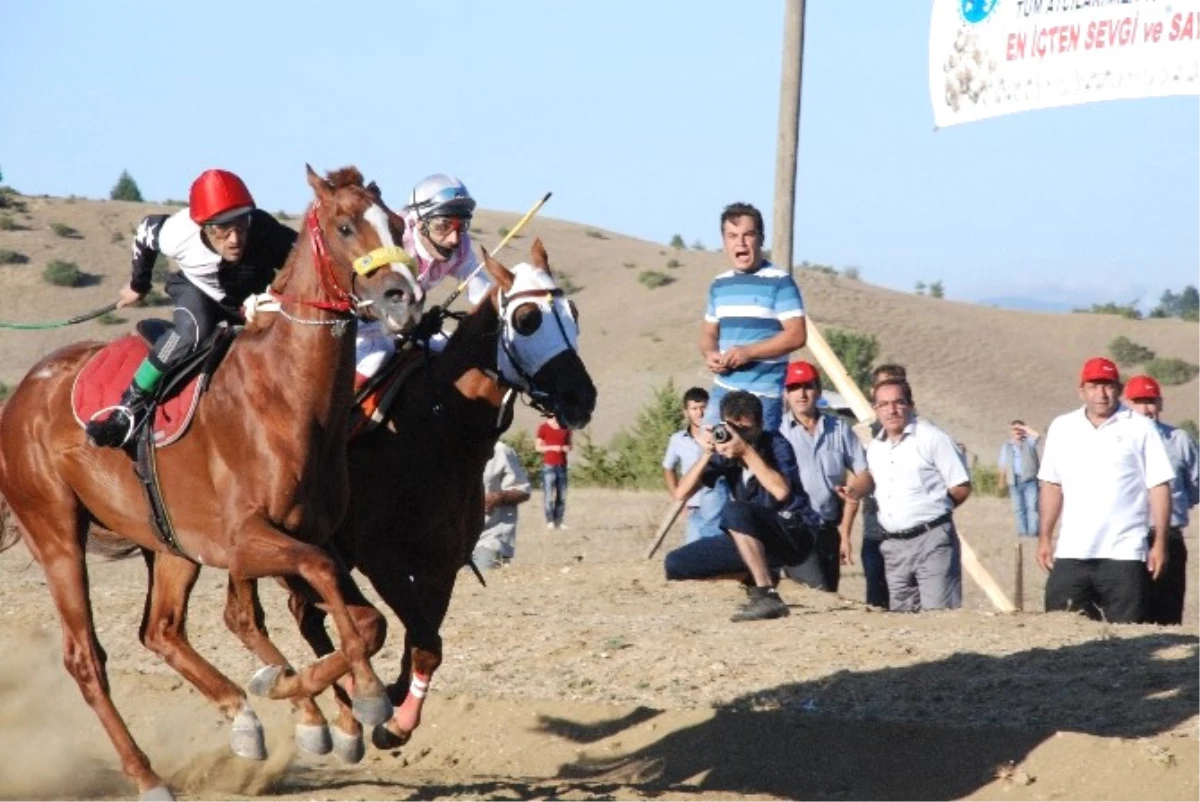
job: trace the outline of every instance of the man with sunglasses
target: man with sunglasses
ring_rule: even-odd
[[[131,282],[118,293],[118,309],[140,301],[151,290],[153,269],[160,253],[174,262],[179,270],[169,274],[164,288],[174,302],[173,325],[155,342],[114,411],[87,424],[88,438],[98,446],[121,447],[131,439],[145,419],[151,401],[166,371],[187,356],[223,322],[242,323],[241,303],[250,295],[264,291],[278,270],[284,266],[298,234],[258,208],[244,182],[232,172],[213,168],[201,174],[191,185],[188,207],[170,215],[161,214],[146,216],[139,225],[134,237]]]

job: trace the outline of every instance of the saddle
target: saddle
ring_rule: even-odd
[[[98,413],[119,403],[120,397],[153,344],[171,325],[168,321],[150,318],[136,324],[136,332],[111,342],[90,358],[77,376],[72,389],[72,407],[77,423],[82,427]],[[164,376],[154,400],[152,427],[155,447],[165,447],[179,440],[186,432],[198,406],[199,399],[212,374],[227,351],[234,337],[232,328],[221,326],[192,353]]]

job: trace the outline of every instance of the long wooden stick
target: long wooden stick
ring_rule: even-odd
[[[684,507],[685,501],[674,501],[667,510],[657,531],[654,540],[645,555],[645,559],[650,559],[654,554],[664,540],[666,535]]]
[[[810,316],[807,320],[807,345],[826,373],[849,404],[860,422],[867,422],[874,418],[874,412],[860,389],[850,378],[844,366],[829,346]],[[984,592],[996,608],[1003,612],[1012,612],[1016,609],[992,576],[979,561],[975,552],[960,529],[958,533],[961,546],[963,568],[971,578]]]

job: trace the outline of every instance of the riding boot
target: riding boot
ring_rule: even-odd
[[[162,375],[161,371],[147,359],[139,369],[130,385],[123,393],[118,405],[106,418],[91,420],[86,427],[86,434],[95,446],[120,448],[131,440],[146,420],[150,405]]]

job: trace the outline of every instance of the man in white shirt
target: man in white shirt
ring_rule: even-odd
[[[874,389],[874,406],[882,428],[867,448],[867,470],[853,477],[845,487],[838,488],[839,495],[850,500],[862,499],[874,486],[882,541],[880,549],[884,559],[890,611],[898,612],[961,608],[961,549],[951,512],[969,497],[971,490],[970,477],[952,438],[931,423],[914,415],[912,391],[906,381],[890,379],[879,382]]]
[[[1182,625],[1186,585],[1188,552],[1185,544],[1182,530],[1188,526],[1190,509],[1200,503],[1200,459],[1196,443],[1187,432],[1162,422],[1163,398],[1158,382],[1148,375],[1137,375],[1128,380],[1124,395],[1134,411],[1154,421],[1166,447],[1175,475],[1171,485],[1171,511],[1167,542],[1167,565],[1158,578],[1150,584],[1147,606],[1146,622],[1163,625]]]
[[[1092,618],[1117,623],[1136,623],[1144,620],[1150,579],[1157,579],[1165,566],[1173,471],[1166,448],[1153,422],[1119,403],[1122,387],[1116,365],[1103,357],[1086,361],[1079,380],[1084,407],[1056,418],[1047,431],[1041,469],[1038,563],[1050,573],[1045,590],[1045,609],[1080,611]],[[1052,550],[1053,533],[1061,512],[1062,524],[1056,544]],[[1152,525],[1156,534],[1148,550],[1147,537]]]
[[[531,483],[515,451],[505,443],[497,441],[491,458],[485,466],[483,477],[484,489],[484,528],[471,558],[476,566],[482,569],[497,568],[510,562],[514,556],[517,521],[517,506],[529,500],[531,493]]]

